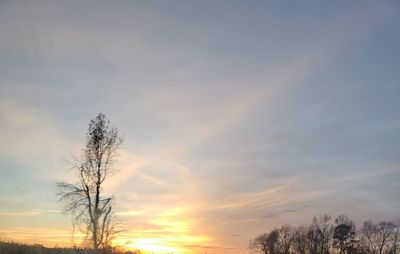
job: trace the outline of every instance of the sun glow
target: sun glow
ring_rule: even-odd
[[[136,239],[134,240],[130,243],[125,244],[125,247],[132,250],[137,250],[146,251],[154,253],[170,253],[179,254],[183,252],[182,249],[176,246],[172,246],[166,245],[166,243],[162,240],[164,239],[154,238],[150,238],[148,239]]]
[[[201,246],[210,240],[210,238],[202,234],[196,234],[196,222],[188,214],[187,208],[181,207],[170,207],[164,211],[154,214],[151,218],[141,217],[144,215],[137,215],[145,222],[147,218],[148,225],[141,228],[135,228],[131,231],[124,232],[119,238],[115,239],[114,245],[123,247],[132,251],[140,250],[141,252],[163,254],[171,253],[178,254],[186,254],[193,253],[193,250],[189,246]]]

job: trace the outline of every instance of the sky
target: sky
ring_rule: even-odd
[[[61,213],[62,205],[57,199],[55,182],[61,180],[73,182],[76,178],[65,162],[84,148],[88,122],[101,111],[117,127],[124,138],[115,167],[115,172],[104,185],[104,193],[115,196],[114,210],[125,228],[115,243],[133,249],[139,248],[157,253],[248,253],[248,241],[261,233],[283,224],[308,224],[314,215],[328,214],[335,216],[345,213],[359,224],[366,219],[393,219],[399,216],[400,166],[400,5],[398,1],[95,1],[2,1],[0,6],[0,239],[43,244],[47,246],[70,246],[77,242],[72,236],[71,218]]]

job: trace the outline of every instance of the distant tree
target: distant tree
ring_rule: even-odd
[[[71,214],[74,218],[77,225],[86,232],[86,236],[90,239],[93,248],[96,253],[99,248],[104,248],[108,246],[112,238],[117,232],[115,216],[113,216],[112,203],[113,197],[103,196],[103,184],[113,171],[113,162],[116,155],[116,151],[122,142],[122,138],[120,137],[116,128],[111,126],[104,114],[100,113],[90,121],[87,136],[86,146],[83,150],[83,154],[79,158],[75,158],[70,164],[78,177],[77,183],[73,184],[62,182],[57,183],[59,190],[58,195],[61,201],[65,202],[65,212]]]
[[[249,245],[250,249],[252,249],[261,254],[277,254],[277,244],[279,235],[278,230],[274,229],[269,233],[264,233],[258,236],[254,239],[250,241]]]
[[[330,245],[330,241],[333,230],[333,226],[330,224],[331,216],[330,216],[326,214],[322,216],[321,216],[319,220],[319,227],[321,234],[321,240],[320,253],[323,254],[328,254],[331,246]]]
[[[278,229],[278,238],[277,245],[280,254],[289,254],[293,243],[294,237],[294,231],[292,227],[288,225],[285,225]]]
[[[374,223],[374,222],[370,220],[364,222],[360,232],[363,245],[366,252],[371,254],[375,254],[380,253],[378,254],[388,253],[391,247],[391,242],[395,226],[394,224],[390,222],[382,221],[378,223]]]
[[[393,222],[393,230],[392,239],[392,244],[391,253],[393,254],[397,254],[397,250],[400,248],[399,244],[400,238],[400,219],[397,219],[397,220]]]
[[[329,253],[330,245],[330,240],[333,228],[330,222],[331,216],[325,214],[325,215],[321,216],[318,218],[314,216],[313,220],[309,228],[307,238],[309,245],[310,254],[325,254]]]
[[[306,254],[308,244],[307,243],[307,234],[308,232],[306,227],[304,226],[299,226],[294,229],[293,242],[293,248],[295,253],[304,254]]]
[[[338,216],[337,216],[334,221],[336,226],[341,224],[345,224],[346,225],[351,226],[352,230],[354,231],[356,230],[356,226],[355,224],[347,215],[343,214]]]
[[[333,245],[334,247],[339,249],[339,253],[342,254],[350,252],[355,249],[358,241],[357,240],[355,236],[356,236],[356,228],[354,222],[347,217],[346,215],[340,215],[335,219],[335,223],[336,225],[334,229],[333,240]]]
[[[309,247],[309,250],[310,254],[318,254],[318,248],[320,241],[321,235],[320,231],[318,227],[318,219],[314,216],[313,220],[309,227],[308,228],[307,239]]]
[[[279,232],[275,229],[268,234],[267,241],[267,247],[269,251],[270,254],[276,254],[277,252],[277,245],[279,234]]]
[[[338,224],[334,229],[333,242],[333,246],[339,249],[339,254],[344,254],[348,249],[353,248],[356,242],[355,241],[355,232],[351,230],[351,226],[344,224]]]
[[[251,240],[250,240],[249,244],[249,248],[254,250],[258,253],[263,254],[267,254],[271,253],[269,252],[267,243],[268,233],[264,233],[262,234]]]

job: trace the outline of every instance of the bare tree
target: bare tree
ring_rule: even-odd
[[[250,241],[249,245],[250,249],[252,249],[261,254],[276,254],[277,252],[277,247],[278,239],[279,235],[278,230],[274,229],[269,233],[264,233],[258,236],[254,239]]]
[[[330,222],[331,216],[324,214],[326,215],[321,216],[318,218],[314,216],[313,220],[309,228],[307,237],[311,254],[325,254],[329,253],[330,245],[330,240],[333,228]]]
[[[304,226],[295,226],[285,225],[268,233],[264,233],[251,241],[250,247],[261,254],[327,254],[331,253],[346,254],[397,254],[400,246],[400,219],[392,221],[382,221],[375,223],[370,220],[364,222],[360,230],[356,231],[356,224],[345,215],[339,215],[334,221],[333,226],[330,222],[331,217],[327,215],[316,217],[315,215],[312,222],[308,227]]]
[[[88,129],[86,146],[83,150],[83,155],[79,158],[75,158],[71,163],[73,170],[77,173],[78,179],[77,183],[73,184],[62,182],[57,183],[59,190],[58,195],[61,201],[65,202],[65,212],[71,214],[74,218],[77,225],[86,232],[86,238],[90,239],[93,248],[96,253],[99,248],[108,247],[112,238],[117,232],[115,217],[113,215],[112,205],[113,197],[103,195],[102,188],[105,181],[113,171],[113,162],[116,155],[116,151],[122,142],[122,138],[120,137],[116,128],[111,126],[104,114],[99,113],[95,118],[91,120]]]
[[[379,253],[381,254],[385,251],[389,252],[387,251],[389,250],[391,246],[391,242],[394,231],[395,226],[392,222],[382,221],[378,223],[378,229],[377,240],[379,244]]]
[[[400,235],[400,219],[398,219],[393,222],[394,227],[393,225],[392,243],[392,248],[391,252],[394,254],[397,254],[397,250],[398,250],[400,246],[399,247]]]
[[[330,241],[333,230],[333,226],[330,224],[331,216],[330,216],[326,214],[319,218],[319,228],[321,235],[320,252],[321,254],[325,254],[329,253],[330,245]]]
[[[368,221],[364,221],[362,228],[360,230],[361,239],[363,248],[364,248],[364,251],[370,254],[374,254],[377,253],[376,248],[375,238],[376,230],[377,232],[376,225],[370,220]]]
[[[314,216],[313,220],[308,229],[307,238],[308,243],[309,247],[310,254],[318,254],[318,249],[320,241],[321,235],[319,231],[318,224],[318,219]]]
[[[268,249],[267,238],[268,240],[268,233],[264,233],[262,234],[251,240],[250,240],[249,244],[249,248],[254,250],[258,253],[263,254],[268,254],[270,253]]]
[[[295,251],[295,253],[304,254],[306,254],[307,246],[308,246],[307,241],[307,235],[308,231],[306,227],[304,226],[298,226],[300,227],[296,227],[294,231],[293,242],[293,247]]]
[[[391,246],[390,242],[395,228],[394,224],[390,222],[382,221],[378,223],[375,223],[370,220],[364,222],[362,227],[360,231],[362,239],[362,241],[365,246],[367,252],[373,254],[379,253],[380,254],[387,253]]]
[[[294,232],[292,227],[288,225],[285,225],[278,229],[278,231],[279,235],[277,243],[278,249],[280,250],[279,253],[284,254],[289,254],[293,243],[294,237]]]

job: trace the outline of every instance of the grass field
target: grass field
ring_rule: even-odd
[[[93,254],[93,250],[82,248],[51,248],[45,247],[41,245],[36,245],[27,244],[12,242],[0,242],[0,254]],[[134,254],[135,252],[128,251],[114,250],[109,249],[107,250],[101,250],[96,254]]]

